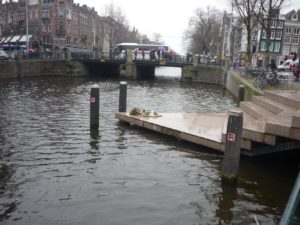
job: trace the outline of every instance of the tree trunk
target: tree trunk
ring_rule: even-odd
[[[247,29],[247,50],[246,52],[248,61],[250,64],[252,60],[251,55],[251,30]]]

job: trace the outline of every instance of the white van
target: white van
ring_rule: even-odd
[[[280,70],[290,70],[292,69],[294,64],[299,63],[299,59],[298,59],[294,61],[291,59],[287,59],[289,60],[284,61],[284,63],[278,66],[277,69]]]

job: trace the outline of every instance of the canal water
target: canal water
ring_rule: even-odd
[[[118,109],[119,85],[120,80],[76,78],[45,77],[16,80],[1,80],[0,85],[0,136],[1,160],[7,164],[9,169],[9,177],[0,183],[0,224],[31,225],[103,225],[132,225],[149,224],[153,225],[234,224],[255,224],[254,215],[263,224],[278,224],[297,173],[297,161],[294,156],[288,157],[279,156],[252,158],[242,157],[238,185],[234,187],[221,184],[222,156],[205,148],[120,123],[115,118],[115,113]],[[235,100],[222,88],[212,85],[181,83],[178,77],[158,77],[154,80],[142,81],[128,81],[128,109],[135,107],[162,112],[223,112],[236,105]],[[89,99],[90,89],[93,84],[100,85],[100,131],[90,130],[89,123]]]

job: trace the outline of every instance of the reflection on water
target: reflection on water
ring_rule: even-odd
[[[297,171],[295,156],[289,161],[289,166],[274,157],[257,159],[241,158],[239,183],[237,187],[223,186],[220,179],[222,159],[220,155],[208,154],[207,149],[183,142],[151,132],[119,123],[115,118],[115,113],[118,109],[119,81],[75,78],[50,78],[0,81],[0,134],[1,160],[8,164],[11,176],[0,184],[0,224],[76,224],[126,224],[130,225],[149,224],[254,224],[254,213],[263,224],[276,224],[279,220]],[[163,112],[192,112],[223,111],[236,105],[231,96],[220,87],[208,85],[180,83],[178,79],[169,79],[165,77],[150,81],[128,81],[128,109],[136,107]],[[89,93],[91,85],[97,83],[100,88],[100,130],[90,129],[89,122]]]

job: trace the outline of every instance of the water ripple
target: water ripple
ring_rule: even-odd
[[[119,81],[115,80],[45,77],[45,78],[4,81],[0,83],[0,132],[1,160],[7,163],[11,172],[9,179],[0,184],[0,224],[46,224],[70,224],[74,225],[89,224],[121,224],[125,225],[152,224],[253,224],[253,220],[249,219],[249,214],[255,214],[266,224],[276,224],[283,208],[289,191],[282,183],[292,185],[292,178],[284,181],[274,173],[264,173],[262,178],[253,177],[247,168],[241,168],[241,178],[238,188],[226,187],[221,184],[221,156],[208,154],[201,147],[187,144],[155,133],[120,125],[115,118],[115,113],[118,109],[119,93]],[[223,111],[236,105],[233,98],[219,86],[181,83],[177,80],[162,79],[151,81],[128,81],[128,109],[136,107],[163,112],[192,112]],[[100,86],[100,123],[99,130],[89,130],[89,96],[90,86],[95,83]],[[278,189],[271,192],[274,196],[282,196],[281,200],[270,198],[265,187],[260,184],[271,177],[267,182]],[[258,174],[263,174],[253,166],[248,166]]]

